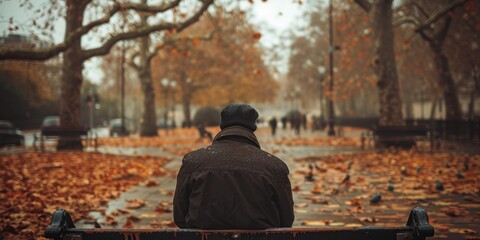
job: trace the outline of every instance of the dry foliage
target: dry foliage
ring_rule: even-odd
[[[119,138],[102,138],[98,140],[99,146],[106,147],[106,146],[111,147],[154,147],[179,156],[182,156],[194,150],[207,145],[211,143],[210,139],[206,138],[200,138],[197,130],[193,128],[183,128],[181,129],[168,130],[168,133],[164,130],[160,130],[157,137],[141,137]],[[214,136],[219,130],[217,127],[207,128]]]
[[[88,211],[99,210],[100,206],[117,197],[124,191],[130,187],[137,184],[151,176],[159,175],[164,171],[162,167],[168,160],[164,158],[144,157],[131,157],[117,156],[94,153],[72,152],[60,152],[56,153],[29,153],[5,155],[0,157],[0,176],[2,176],[2,183],[0,191],[0,216],[0,239],[30,239],[41,238],[45,228],[50,222],[53,211],[60,208],[67,209],[72,214],[74,219],[89,219]]]
[[[279,145],[296,146],[325,146],[348,147],[356,147],[361,146],[361,141],[360,137],[331,137],[327,138],[323,137],[308,138],[302,137],[297,137],[295,138],[283,138],[275,142]]]
[[[296,202],[296,213],[310,213],[309,205],[316,206],[313,211],[327,215],[340,216],[344,219],[350,219],[367,225],[390,226],[398,226],[405,223],[408,212],[414,206],[421,206],[428,209],[431,223],[440,231],[439,237],[449,234],[462,234],[471,235],[479,232],[469,228],[476,224],[467,227],[462,225],[462,229],[458,229],[460,222],[471,222],[478,217],[480,205],[480,156],[455,153],[428,153],[413,151],[387,151],[383,152],[348,154],[318,157],[314,156],[296,159],[300,166],[292,174],[293,191],[303,202]],[[348,224],[342,223],[336,223],[329,220],[316,221],[305,220],[300,223],[306,226],[322,226],[336,224],[340,226]],[[346,199],[336,205],[334,199]],[[305,185],[307,177],[313,184]]]

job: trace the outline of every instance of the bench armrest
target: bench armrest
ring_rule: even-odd
[[[419,207],[415,207],[410,213],[407,223],[407,226],[410,226],[414,228],[414,235],[415,239],[422,240],[423,240],[427,237],[430,237],[434,235],[434,228],[433,226],[429,224],[429,218],[427,213],[424,209]]]
[[[75,226],[72,219],[70,215],[66,210],[61,209],[54,211],[52,218],[51,225],[46,228],[45,233],[45,237],[47,238],[51,238],[57,240],[61,240],[63,237],[67,229],[71,228],[75,228]]]

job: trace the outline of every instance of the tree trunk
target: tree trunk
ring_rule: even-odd
[[[392,21],[392,4],[393,0],[375,0],[370,11],[373,37],[375,52],[375,57],[373,66],[377,79],[377,84],[379,92],[380,113],[380,117],[379,121],[380,125],[404,125],[402,110],[402,102],[400,96],[394,49],[394,45]]]
[[[139,76],[141,82],[144,99],[143,100],[143,120],[141,125],[140,134],[142,136],[157,136],[156,116],[155,101],[155,94],[152,82],[150,67],[147,69],[142,69]]]
[[[405,114],[407,119],[413,119],[414,117],[414,100],[413,100],[411,95],[407,93],[402,96],[406,97],[404,98],[405,106]]]
[[[65,52],[63,58],[61,90],[60,112],[59,113],[61,127],[81,127],[80,121],[81,117],[80,109],[81,93],[81,87],[83,79],[82,73],[83,63],[81,44],[80,39],[72,43],[74,44]],[[76,4],[72,2],[67,3],[66,29],[65,38],[68,38],[69,36],[76,28],[81,26],[83,19],[83,12],[85,8],[85,4],[83,3]],[[80,137],[77,139],[68,138],[70,139],[60,138],[57,145],[57,149],[82,149],[83,147]]]
[[[148,36],[140,38],[140,55],[139,78],[141,83],[143,94],[143,120],[141,124],[140,135],[143,136],[157,136],[156,116],[155,99],[155,94],[152,81],[151,70],[150,62],[147,61],[147,57],[149,45],[149,41]]]
[[[448,59],[445,55],[440,49],[436,48],[437,49],[432,49],[434,53],[434,62],[437,69],[438,77],[439,77],[438,82],[443,92],[443,96],[445,100],[446,110],[446,120],[457,120],[462,119],[462,111],[457,92],[456,85],[450,73]]]

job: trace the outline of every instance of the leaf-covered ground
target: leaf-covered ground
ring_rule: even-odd
[[[399,151],[367,152],[322,156],[308,153],[314,149],[320,149],[324,146],[332,147],[342,152],[345,147],[359,147],[358,131],[342,138],[327,138],[314,133],[302,132],[302,136],[294,136],[292,132],[281,130],[275,138],[271,136],[268,127],[256,131],[263,149],[275,154],[287,162],[291,172],[292,189],[295,201],[295,227],[375,226],[400,226],[405,224],[410,210],[416,206],[424,207],[429,213],[430,221],[436,230],[435,238],[466,239],[480,239],[480,171],[480,155],[467,155],[455,148],[441,149],[441,153],[431,153],[427,151]],[[1,239],[29,239],[41,237],[46,226],[50,223],[51,213],[57,208],[67,209],[75,220],[98,221],[103,227],[174,228],[172,217],[172,198],[175,185],[175,176],[182,154],[211,143],[209,139],[200,139],[196,129],[179,129],[167,132],[159,130],[160,136],[151,138],[132,137],[126,138],[100,138],[100,146],[124,148],[154,147],[178,156],[168,166],[164,166],[168,160],[160,157],[150,157],[138,152],[139,157],[126,157],[93,153],[70,152],[13,154],[0,156],[2,183],[0,193],[0,221]],[[215,136],[218,129],[210,129]]]
[[[359,226],[366,225],[389,226],[400,226],[405,224],[410,210],[417,205],[426,209],[430,217],[430,222],[436,229],[435,238],[457,238],[480,239],[480,224],[478,220],[480,216],[480,156],[454,153],[434,153],[411,151],[387,151],[385,152],[348,154],[319,157],[315,156],[295,159],[299,166],[292,174],[292,181],[294,193],[296,200],[296,221],[298,225],[309,226]]]
[[[2,179],[0,190],[0,239],[34,239],[42,236],[45,228],[51,221],[51,214],[58,208],[68,209],[75,219],[89,218],[88,212],[97,209],[103,204],[118,197],[125,190],[149,177],[159,175],[165,171],[162,167],[168,159],[155,157],[128,157],[108,155],[94,153],[72,152],[60,152],[56,153],[33,153],[13,154],[0,156],[0,175]]]

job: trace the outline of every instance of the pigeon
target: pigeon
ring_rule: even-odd
[[[347,172],[347,174],[343,180],[342,180],[341,184],[349,182],[350,178],[350,176]]]
[[[389,191],[394,191],[394,186],[392,182],[390,180],[387,187]]]
[[[370,203],[375,204],[377,204],[381,199],[381,194],[379,193],[375,193],[370,199]]]
[[[421,169],[421,166],[417,166],[416,169],[416,174],[419,174]]]
[[[435,186],[436,190],[443,191],[444,189],[444,187],[442,183],[438,181],[436,181]]]
[[[314,181],[314,179],[312,171],[311,171],[305,176],[305,180],[308,181],[312,181],[310,182]]]
[[[315,162],[314,166],[317,171],[321,171],[322,169],[318,166],[317,165]]]
[[[459,171],[457,171],[456,176],[458,179],[462,179],[466,177]]]
[[[351,169],[353,162],[349,161],[347,164],[347,169]]]

